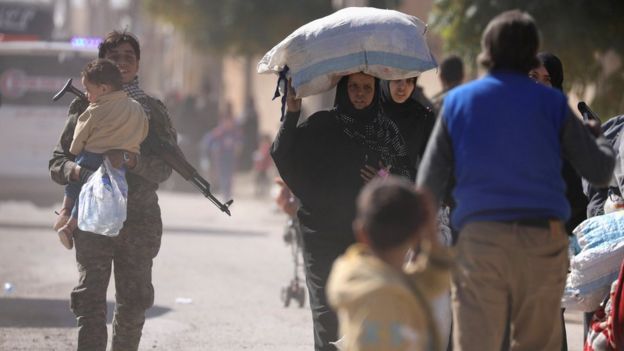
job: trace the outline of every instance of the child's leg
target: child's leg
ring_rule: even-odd
[[[78,199],[72,209],[71,214],[71,218],[77,219],[78,217],[78,201],[79,203]]]
[[[77,200],[82,184],[78,183],[70,183],[65,188],[65,195],[63,201],[63,207],[54,228],[57,232],[62,245],[70,251],[73,247],[73,232],[75,229],[76,225],[72,226],[71,222],[76,222],[75,216],[72,218],[77,205]]]
[[[64,195],[62,207],[59,211],[58,216],[53,226],[54,231],[58,231],[68,221],[72,213],[72,209],[74,206],[74,201],[70,196]]]
[[[67,249],[71,250],[73,246],[73,233],[77,227],[77,219],[72,217],[58,230],[58,235],[61,242]]]
[[[79,196],[83,183],[79,182],[74,182],[67,185],[65,191],[65,195],[62,213],[67,213],[67,219],[63,225],[58,228],[55,227],[58,233],[60,241],[67,249],[71,249],[73,246],[73,232],[77,227],[77,223],[79,200]],[[76,161],[81,167],[85,167],[92,170],[97,170],[103,161],[103,155],[84,151],[77,156]]]

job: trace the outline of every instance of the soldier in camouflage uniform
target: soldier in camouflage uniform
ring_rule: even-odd
[[[106,293],[111,274],[111,266],[114,267],[116,305],[113,324],[112,351],[137,351],[145,319],[145,311],[154,304],[154,290],[152,284],[152,263],[160,248],[162,229],[161,215],[156,192],[158,185],[170,176],[172,169],[144,142],[141,146],[140,155],[126,160],[128,189],[127,218],[118,237],[109,237],[77,230],[74,234],[77,264],[80,277],[78,285],[71,292],[71,308],[77,318],[78,328],[78,350],[105,351],[107,343],[106,312]],[[99,58],[109,58],[116,63],[121,71],[125,90],[129,96],[140,102],[149,118],[149,133],[175,144],[176,136],[165,107],[160,101],[148,96],[139,88],[137,76],[140,53],[138,41],[129,33],[111,32],[99,46]],[[85,179],[93,172],[77,165],[69,150],[77,118],[88,107],[88,102],[77,99],[72,102],[69,111],[69,117],[49,164],[52,179],[62,185],[81,179]],[[111,158],[123,163],[121,156],[113,154]]]

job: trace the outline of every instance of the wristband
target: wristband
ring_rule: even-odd
[[[387,168],[382,168],[378,170],[377,175],[382,178],[387,178],[390,174],[390,173]]]

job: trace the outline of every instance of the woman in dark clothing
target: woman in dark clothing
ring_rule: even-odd
[[[562,169],[562,176],[566,185],[566,197],[571,209],[571,214],[570,218],[566,223],[566,232],[571,236],[574,228],[587,218],[586,210],[588,204],[588,200],[583,191],[581,178],[573,167],[570,162],[564,159]],[[558,57],[550,53],[542,52],[537,55],[540,65],[529,72],[529,76],[539,83],[554,88],[563,92],[562,84],[564,78],[562,64]],[[567,351],[567,335],[565,325],[565,321],[563,321],[563,334],[562,351]],[[585,314],[585,329],[587,329],[587,324],[593,313]]]
[[[386,165],[390,172],[412,178],[414,172],[409,162],[405,145],[395,125],[380,113],[379,103],[378,80],[360,72],[342,78],[338,83],[333,110],[319,111],[297,126],[302,101],[295,98],[291,87],[288,92],[286,116],[270,151],[280,175],[300,202],[298,216],[302,230],[304,263],[314,326],[315,350],[335,350],[330,343],[337,340],[337,317],[328,306],[325,295],[325,285],[334,260],[354,241],[351,227],[355,214],[355,199],[366,181],[360,177],[360,172],[365,165]]]
[[[417,78],[410,78],[401,80],[385,81],[381,81],[380,98],[383,113],[396,124],[408,148],[408,154],[412,165],[417,169],[421,158],[425,151],[426,145],[436,120],[433,111],[422,104],[417,99],[416,82]]]
[[[402,136],[406,143],[411,164],[418,170],[418,166],[426,148],[429,139],[436,121],[436,116],[432,109],[422,104],[419,99],[421,93],[416,89],[417,77],[407,79],[387,81],[381,81],[380,86],[380,97],[381,105],[384,115],[396,124]],[[444,198],[444,205],[453,208],[454,204],[450,193]],[[453,233],[453,241],[455,241],[457,233]]]
[[[575,170],[568,161],[564,161],[562,171],[562,175],[566,183],[566,197],[571,207],[571,216],[566,225],[567,232],[571,234],[573,229],[584,220],[586,219],[586,209],[588,204],[588,200],[583,192],[581,179]],[[563,92],[562,84],[564,78],[562,64],[560,60],[553,54],[542,52],[537,55],[541,65],[530,72],[528,75],[539,83],[552,87]]]

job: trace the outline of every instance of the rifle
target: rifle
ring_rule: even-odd
[[[230,200],[223,204],[211,193],[209,182],[204,179],[191,164],[189,164],[178,145],[167,142],[160,139],[152,133],[148,133],[146,140],[151,147],[155,150],[159,157],[186,180],[190,182],[207,198],[222,211],[231,216],[229,207],[234,201]],[[52,101],[58,101],[66,92],[70,92],[75,95],[80,99],[87,100],[86,95],[81,91],[72,85],[72,80],[70,77],[62,89],[53,96]]]

